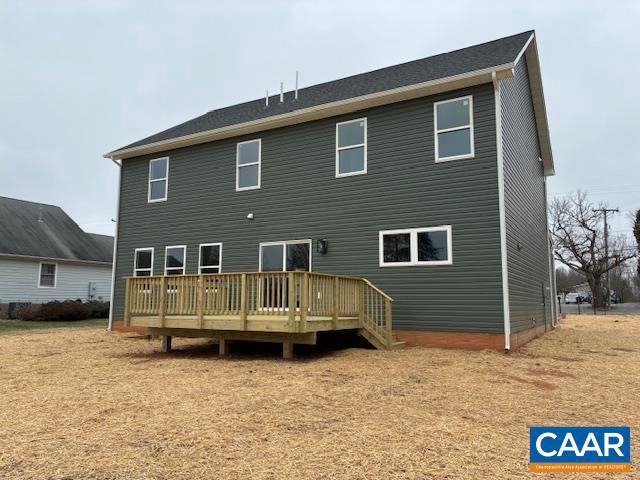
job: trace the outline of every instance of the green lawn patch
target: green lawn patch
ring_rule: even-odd
[[[108,319],[104,318],[92,319],[72,321],[34,321],[12,320],[0,320],[0,334],[12,332],[37,330],[42,329],[68,328],[89,327],[102,327],[106,329],[108,324]]]

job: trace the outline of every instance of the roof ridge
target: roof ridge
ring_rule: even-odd
[[[47,206],[62,209],[59,205],[50,204],[48,203],[38,202],[11,197],[0,195],[0,199],[4,199],[21,202],[28,203],[36,205]]]

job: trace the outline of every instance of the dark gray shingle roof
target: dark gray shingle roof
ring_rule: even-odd
[[[111,262],[113,254],[113,237],[84,232],[60,207],[4,197],[0,197],[0,255],[5,254],[62,259],[107,262]]]
[[[259,99],[211,111],[198,117],[128,145],[118,150],[136,147],[184,136],[287,113],[291,111],[312,107],[324,104],[453,76],[506,64],[514,61],[534,32],[529,31],[458,50],[364,73],[300,89],[298,100],[294,100],[294,92],[286,92],[284,102],[280,103],[278,94],[269,98],[269,106],[265,108],[265,98]]]

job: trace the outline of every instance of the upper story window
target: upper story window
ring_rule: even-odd
[[[148,198],[148,202],[167,201],[168,185],[168,179],[169,157],[164,157],[162,158],[152,159],[149,163],[149,175]]]
[[[349,176],[367,173],[367,118],[362,118],[336,124],[336,177]]]
[[[236,191],[255,189],[259,189],[261,184],[261,139],[254,140],[243,142],[237,144],[236,186]]]
[[[379,236],[379,266],[403,266],[426,265],[447,265],[452,263],[452,254],[451,225],[444,226],[410,229],[380,231]]]
[[[185,275],[185,262],[186,246],[168,246],[165,250],[165,275]]]
[[[140,248],[135,250],[134,267],[134,276],[138,277],[141,276],[153,276],[153,264],[154,248]]]
[[[434,103],[434,113],[436,161],[444,161],[467,158],[472,158],[474,153],[473,110],[473,99],[471,95],[459,98]]]
[[[56,284],[57,276],[57,264],[53,263],[40,263],[39,280],[38,286],[42,288],[43,287],[55,288]]]
[[[208,274],[219,273],[221,272],[222,254],[222,243],[213,243],[209,244],[201,244],[199,252],[199,274]]]

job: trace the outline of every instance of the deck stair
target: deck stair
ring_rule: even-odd
[[[405,347],[403,342],[399,342],[393,333],[392,316],[393,299],[364,278],[309,272],[260,272],[167,276],[133,277],[126,278],[125,311],[125,327],[145,327],[149,334],[156,336],[214,337],[223,340],[246,340],[282,342],[284,351],[291,352],[293,343],[315,344],[317,332],[353,329],[378,349],[393,350]]]

